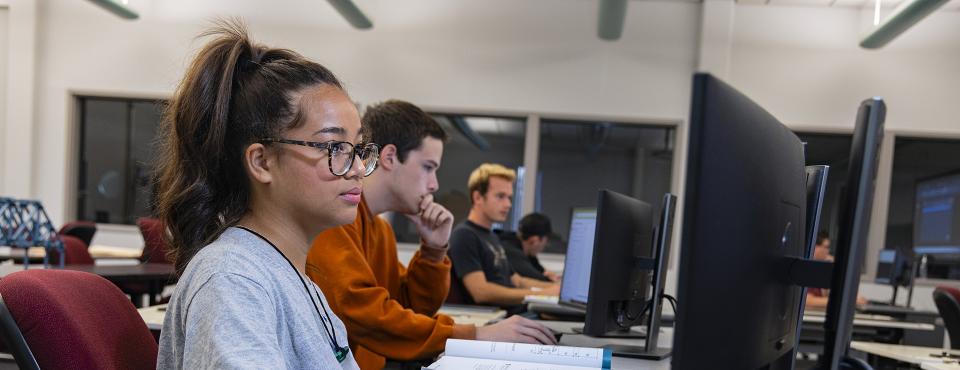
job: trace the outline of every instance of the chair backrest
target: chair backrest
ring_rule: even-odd
[[[164,229],[163,225],[158,219],[142,217],[137,219],[137,224],[144,240],[144,248],[140,258],[141,262],[160,263],[172,263],[167,257],[168,249],[163,237]]]
[[[76,271],[48,269],[19,271],[6,276],[0,282],[0,325],[4,337],[10,345],[21,369],[41,368],[46,369],[74,368],[91,369],[156,369],[158,350],[157,344],[143,320],[127,297],[113,284],[98,275]]]
[[[951,349],[960,349],[960,289],[943,286],[938,286],[933,293],[933,297],[939,313],[943,320],[950,339]]]
[[[64,264],[85,265],[90,265],[95,263],[88,250],[88,246],[81,240],[79,238],[67,235],[61,235],[60,238],[63,244],[66,257]],[[52,266],[59,264],[60,257],[58,253],[54,252],[50,256],[49,260]]]
[[[452,304],[475,304],[471,296],[463,284],[461,279],[457,277],[453,269],[451,271],[450,288],[445,302]]]
[[[85,245],[89,247],[97,230],[96,223],[88,221],[73,221],[65,224],[61,227],[58,233],[61,235],[68,235],[76,237],[83,241]]]

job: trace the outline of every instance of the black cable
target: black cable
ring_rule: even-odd
[[[670,295],[664,294],[663,296],[671,303],[672,308],[675,318],[677,315],[677,308],[678,304],[676,298]]]

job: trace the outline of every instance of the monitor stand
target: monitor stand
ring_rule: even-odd
[[[661,360],[672,355],[672,349],[668,348],[655,348],[648,351],[644,346],[639,346],[615,344],[606,344],[601,347],[611,350],[613,356],[622,357],[635,358],[647,360]],[[627,339],[643,339],[647,338],[645,326],[642,331],[634,330],[617,330],[608,332],[601,336],[590,336],[596,338],[609,338],[616,339],[620,338]],[[583,328],[573,328],[572,331],[579,334],[583,333]]]
[[[648,351],[642,346],[636,346],[612,344],[609,345],[604,345],[603,348],[607,348],[611,350],[613,356],[622,357],[635,358],[647,360],[661,360],[672,355],[672,348],[656,348]]]
[[[642,328],[645,329],[641,331],[628,329],[622,330],[616,330],[607,332],[602,335],[598,336],[593,336],[591,337],[604,338],[621,338],[642,339],[646,338],[646,328]],[[578,334],[583,334],[583,327],[573,328],[572,331]]]

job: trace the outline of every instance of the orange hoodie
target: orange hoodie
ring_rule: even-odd
[[[443,351],[447,338],[475,339],[477,329],[472,325],[458,325],[448,316],[436,313],[449,291],[451,262],[447,256],[440,263],[422,259],[418,250],[405,269],[398,259],[395,238],[392,228],[385,220],[372,214],[364,198],[358,208],[358,214],[354,223],[325,231],[316,238],[307,257],[306,273],[323,291],[331,307],[347,328],[349,343],[354,356],[361,369],[383,369],[386,358],[404,361],[432,357]]]

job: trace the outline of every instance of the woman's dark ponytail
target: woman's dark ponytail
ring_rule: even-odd
[[[200,51],[189,66],[168,107],[161,125],[157,165],[158,189],[156,212],[168,231],[166,237],[178,276],[182,274],[187,264],[200,249],[214,240],[228,227],[235,225],[248,209],[250,190],[243,162],[243,152],[247,146],[262,138],[274,136],[300,124],[297,93],[307,88],[327,84],[342,88],[341,84],[330,71],[290,50],[268,48],[251,41],[242,23],[234,21],[217,21],[217,26],[203,33],[199,37],[214,37]]]

